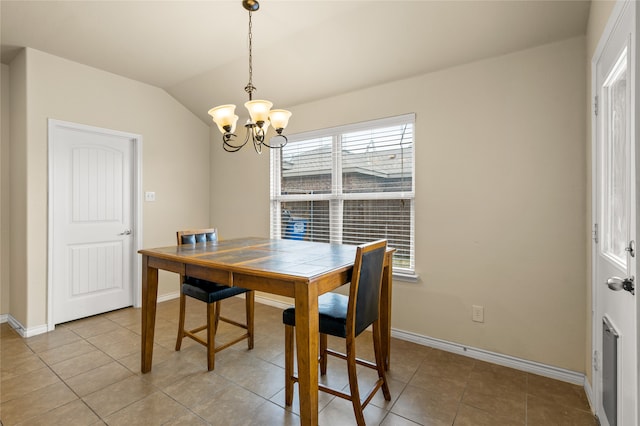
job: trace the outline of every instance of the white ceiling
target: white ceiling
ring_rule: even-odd
[[[574,0],[462,1],[262,0],[260,10],[253,14],[253,83],[258,89],[253,97],[270,99],[278,107],[285,107],[373,85],[421,74],[582,34],[586,31],[590,2]],[[247,13],[239,0],[188,1],[15,1],[1,0],[1,61],[8,64],[22,46],[27,46],[162,88],[209,124],[208,108],[224,103],[243,104],[247,99],[244,87],[248,80]]]

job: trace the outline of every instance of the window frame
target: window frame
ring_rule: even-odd
[[[298,133],[288,136],[289,143],[294,143],[305,140],[331,137],[332,154],[331,169],[331,191],[326,193],[308,194],[282,194],[281,170],[282,160],[280,149],[272,149],[270,153],[270,234],[271,238],[282,238],[282,202],[328,201],[329,205],[330,232],[329,241],[333,243],[342,243],[344,202],[354,200],[370,200],[401,199],[410,201],[410,236],[409,240],[410,254],[410,268],[394,266],[394,274],[406,279],[413,280],[417,279],[415,271],[415,184],[416,180],[415,157],[415,113],[401,115],[311,131]],[[386,127],[396,126],[405,124],[412,124],[413,140],[411,151],[411,191],[382,192],[343,192],[342,143],[342,135],[348,133]]]

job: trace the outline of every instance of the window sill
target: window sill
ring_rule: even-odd
[[[415,274],[399,273],[394,272],[393,275],[393,280],[395,280],[414,283],[419,281],[419,275]]]

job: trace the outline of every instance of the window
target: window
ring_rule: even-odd
[[[301,239],[309,241],[354,244],[385,238],[390,246],[397,249],[394,258],[394,272],[407,275],[415,274],[414,211],[415,186],[414,171],[414,113],[400,116],[289,136],[289,143],[281,149],[271,151],[271,238]]]

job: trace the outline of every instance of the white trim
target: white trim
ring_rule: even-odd
[[[138,256],[138,251],[143,248],[143,215],[142,166],[143,140],[141,135],[136,135],[134,142],[134,174],[132,180],[134,184],[134,190],[132,208],[133,206],[134,230],[134,251],[133,255],[137,259],[131,263],[133,269],[133,306],[136,308],[142,308],[142,256]]]
[[[414,112],[401,115],[376,119],[355,123],[337,126],[299,133],[293,134],[288,136],[288,141],[297,141],[317,138],[326,136],[331,133],[345,133],[368,129],[375,127],[383,127],[403,124],[409,121],[415,122],[416,116]]]
[[[600,387],[597,378],[598,373],[596,364],[594,361],[594,353],[598,345],[599,337],[597,331],[598,329],[595,318],[597,310],[597,288],[596,284],[597,268],[597,253],[598,247],[593,237],[593,233],[598,220],[598,212],[596,195],[597,193],[597,134],[598,130],[595,109],[594,100],[598,93],[596,73],[596,65],[604,46],[602,38],[591,61],[591,98],[589,102],[591,106],[591,215],[591,269],[591,345],[588,359],[591,360],[590,366],[591,370],[591,396],[590,403],[596,413],[599,402]],[[611,26],[609,21],[604,33],[611,32]],[[617,11],[619,4],[615,6]]]
[[[26,338],[41,334],[47,333],[49,331],[47,324],[45,324],[27,329],[18,321],[10,315],[8,315],[7,320],[9,324],[21,337]]]
[[[132,197],[132,215],[134,235],[133,248],[131,255],[131,263],[132,296],[134,307],[141,307],[142,293],[141,283],[142,269],[141,256],[138,256],[138,252],[142,247],[143,226],[142,217],[142,135],[136,134],[48,118],[48,196],[53,193],[53,169],[52,165],[53,161],[52,136],[54,127],[65,127],[77,130],[102,133],[131,139],[133,144]],[[51,266],[53,262],[53,251],[51,246],[53,242],[53,229],[51,225],[53,221],[52,201],[48,199],[47,209],[48,213],[47,232],[47,295],[47,331],[53,331],[55,327],[53,316],[53,279]]]
[[[438,339],[396,329],[392,329],[391,335],[396,338],[408,341],[422,345],[454,353],[492,363],[539,375],[566,382],[579,385],[584,385],[585,381],[585,375],[581,373],[532,361],[514,357],[481,349],[471,347]]]
[[[595,405],[594,396],[592,388],[585,375],[584,386],[584,390],[589,404],[591,408],[591,410],[594,414],[594,416],[596,412]]]
[[[165,295],[158,296],[157,301],[157,303],[165,302],[171,300],[175,299],[180,297],[180,292],[178,291],[179,292],[174,292],[163,294]]]
[[[409,252],[409,265],[396,266],[396,273],[406,275],[405,283],[418,281],[415,271],[415,184],[415,136],[411,137],[411,149],[407,148],[411,153],[411,190],[375,192],[373,188],[367,188],[370,192],[351,192],[343,186],[342,177],[344,172],[342,163],[343,137],[349,133],[362,131],[366,132],[394,128],[393,134],[399,137],[402,143],[407,126],[411,123],[411,133],[415,132],[416,113],[408,113],[402,115],[370,120],[357,123],[338,126],[289,135],[287,140],[291,143],[311,142],[301,145],[300,149],[330,149],[331,163],[330,173],[331,181],[331,193],[324,192],[318,193],[305,190],[301,193],[281,194],[282,178],[280,171],[283,166],[282,153],[275,154],[271,151],[270,162],[270,238],[286,238],[282,231],[281,215],[284,203],[324,201],[328,203],[328,236],[331,243],[342,244],[346,230],[343,227],[345,205],[346,201],[359,201],[402,200],[403,206],[409,201],[410,233],[397,238],[397,244]],[[329,157],[326,156],[322,171],[313,169],[312,174],[319,173],[327,174]],[[366,232],[357,231],[353,234],[355,238],[366,236]],[[404,153],[401,162],[403,169],[409,159],[404,160]],[[310,176],[305,172],[300,172],[300,176]],[[302,169],[306,168],[305,162],[302,162]],[[297,151],[298,147],[294,147],[291,152]],[[323,226],[322,234],[327,233]],[[307,220],[316,222],[312,217]]]
[[[393,281],[397,281],[396,280],[400,281],[413,283],[418,282],[420,278],[418,274],[414,274],[399,272],[394,271],[393,274]]]
[[[392,337],[441,350],[496,364],[539,375],[578,385],[583,385],[590,404],[593,408],[593,392],[584,374],[565,369],[476,348],[397,329],[392,329]],[[6,317],[10,325],[23,337],[28,337],[47,332],[47,326],[43,325],[27,330],[16,320],[10,315],[3,314],[0,318]],[[281,309],[287,309],[293,304],[256,295],[255,302]],[[179,297],[179,292],[171,292],[158,297],[158,303],[174,299]]]
[[[535,374],[570,383],[584,386],[590,401],[592,393],[584,374],[577,372],[528,360],[521,359],[511,356],[471,347],[447,341],[397,329],[392,329],[391,333],[392,337],[441,350],[500,365]],[[261,296],[256,296],[255,301],[259,303],[282,309],[286,309],[292,306],[293,303],[289,303],[276,300]]]
[[[262,296],[256,295],[255,298],[255,302],[270,306],[281,309],[287,309],[293,306],[293,300],[289,303],[282,301],[276,300]]]

